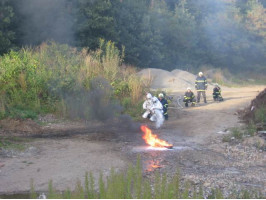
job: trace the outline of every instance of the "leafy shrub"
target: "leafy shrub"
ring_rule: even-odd
[[[130,98],[130,104],[137,105],[144,93],[145,88],[142,82],[135,74],[136,71],[129,67],[122,67],[122,58],[119,51],[112,42],[108,41],[100,40],[100,48],[92,53],[85,49],[79,51],[66,45],[60,45],[52,42],[44,43],[37,48],[33,49],[29,48],[22,49],[18,52],[12,51],[10,53],[0,57],[0,117],[34,118],[40,113],[44,113],[53,112],[66,117],[71,115],[76,118],[84,118],[88,119],[93,115],[91,107],[88,103],[93,92],[93,85],[96,79],[111,84],[112,89],[108,91],[101,81],[97,83],[102,92],[108,92],[105,96],[103,103],[114,101],[122,102],[124,98]],[[133,108],[126,104],[127,108]]]
[[[32,119],[36,119],[38,114],[34,111],[29,109],[20,108],[18,107],[14,107],[12,108],[8,111],[7,115],[12,118],[26,119],[28,118]]]

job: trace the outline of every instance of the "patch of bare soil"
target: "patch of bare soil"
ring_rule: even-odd
[[[116,132],[116,127],[112,126],[111,122],[102,123],[100,122],[88,122],[59,120],[51,116],[47,118],[45,116],[40,119],[40,122],[48,122],[41,126],[35,122],[30,120],[2,120],[0,124],[3,124],[0,135],[2,137],[18,137],[27,138],[31,139],[23,143],[26,148],[22,150],[4,149],[0,149],[0,194],[24,193],[30,191],[30,184],[31,178],[34,182],[34,186],[37,191],[48,191],[48,182],[52,179],[54,187],[60,190],[64,190],[69,188],[74,190],[77,180],[84,182],[86,172],[92,172],[96,178],[99,177],[99,173],[102,172],[104,176],[108,175],[112,167],[116,170],[123,170],[127,165],[128,161],[126,157],[121,154],[121,144],[116,142],[117,140],[122,141],[123,137],[118,138]]]
[[[42,130],[41,126],[37,124],[37,123],[30,119],[25,120],[13,119],[5,119],[0,121],[0,125],[1,129],[0,128],[1,133],[0,134],[2,135],[12,133],[10,134],[14,135],[14,133],[23,134],[34,134],[41,131]]]
[[[11,158],[2,157],[1,160],[5,165],[1,167],[0,178],[1,178],[0,185],[0,193],[8,193],[29,191],[30,187],[30,179],[34,179],[34,184],[37,191],[48,191],[48,183],[51,179],[55,187],[60,190],[64,190],[71,187],[73,190],[78,179],[84,182],[86,172],[92,172],[97,178],[101,171],[105,177],[107,175],[112,167],[116,170],[125,167],[126,163],[120,156],[119,149],[107,142],[93,142],[82,139],[70,139],[63,139],[57,140],[53,139],[37,140],[31,143],[30,142],[30,147],[34,147],[36,151],[29,154],[24,154],[16,155]]]
[[[32,141],[27,143],[27,149],[31,148],[31,151],[25,151],[20,154],[15,154],[10,157],[0,154],[0,161],[1,165],[0,170],[0,193],[7,193],[29,191],[31,177],[33,180],[37,191],[48,190],[48,180],[52,179],[55,187],[59,189],[74,188],[77,179],[84,181],[85,171],[91,171],[97,176],[101,170],[106,177],[109,173],[112,166],[119,171],[125,169],[129,162],[136,161],[137,155],[141,155],[145,177],[153,179],[155,171],[165,172],[171,176],[178,168],[181,172],[182,181],[189,180],[197,187],[201,183],[207,193],[212,188],[220,187],[227,196],[229,191],[243,189],[254,189],[259,190],[265,194],[266,166],[266,152],[257,148],[257,144],[263,141],[260,137],[246,138],[242,141],[237,141],[230,143],[222,141],[223,136],[230,133],[229,128],[243,126],[237,115],[237,110],[246,108],[264,87],[249,87],[245,88],[228,88],[222,92],[225,102],[213,102],[211,91],[207,92],[208,104],[201,103],[196,106],[183,109],[169,109],[169,118],[161,129],[155,130],[153,124],[147,120],[142,122],[148,124],[160,138],[165,140],[174,145],[174,149],[165,151],[149,150],[141,137],[140,124],[125,120],[114,122],[75,122],[46,120],[46,125],[40,126],[41,131],[36,130],[35,134],[31,134]],[[182,92],[175,95],[183,95]]]

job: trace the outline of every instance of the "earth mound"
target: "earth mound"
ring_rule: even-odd
[[[265,129],[266,127],[265,115],[266,109],[266,87],[263,91],[258,94],[256,98],[252,100],[250,106],[244,110],[243,115],[242,113],[242,118],[247,122],[254,121],[252,122],[259,123],[261,127],[261,128]]]

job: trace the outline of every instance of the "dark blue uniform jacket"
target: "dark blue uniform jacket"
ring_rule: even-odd
[[[195,84],[195,89],[198,91],[205,91],[207,88],[207,81],[205,77],[203,75],[202,77],[198,76],[196,79]]]

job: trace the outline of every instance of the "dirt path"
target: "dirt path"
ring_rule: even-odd
[[[30,180],[33,179],[35,188],[38,191],[47,191],[48,187],[48,183],[51,179],[56,189],[63,190],[67,188],[74,189],[78,179],[83,183],[85,179],[85,172],[92,172],[97,179],[101,171],[105,177],[113,167],[116,170],[125,167],[127,162],[124,160],[116,146],[109,142],[101,142],[89,141],[85,138],[72,137],[67,139],[38,139],[28,144],[28,150],[20,154],[15,154],[7,158],[1,158],[1,162],[5,164],[0,170],[0,193],[10,194],[13,193],[22,193],[30,190]]]
[[[170,120],[166,122],[161,130],[155,131],[159,136],[175,146],[175,150],[161,151],[155,151],[148,153],[143,153],[144,166],[146,166],[146,173],[152,176],[150,172],[158,170],[162,172],[175,173],[177,168],[181,170],[183,180],[189,180],[197,186],[199,183],[203,184],[206,190],[210,192],[210,188],[214,188],[218,187],[223,190],[225,195],[229,195],[230,191],[234,190],[247,189],[249,190],[253,189],[261,191],[265,196],[266,192],[266,155],[265,151],[260,150],[253,144],[264,142],[262,138],[256,137],[248,138],[244,139],[244,142],[236,141],[232,144],[222,141],[223,136],[229,128],[242,126],[236,112],[250,105],[250,101],[255,98],[257,94],[265,88],[263,87],[254,87],[252,88],[239,88],[227,89],[222,93],[225,101],[217,103],[212,101],[210,91],[207,92],[209,98],[207,98],[208,104],[200,103],[195,108],[191,107],[176,111],[176,110],[169,111],[170,115]]]
[[[40,191],[47,190],[49,180],[53,179],[53,183],[57,189],[74,188],[78,178],[83,182],[86,171],[91,171],[97,176],[101,170],[107,176],[112,166],[116,169],[124,169],[129,162],[136,159],[137,154],[141,154],[143,161],[143,166],[147,176],[152,176],[152,172],[157,170],[161,172],[174,173],[177,168],[181,169],[183,179],[191,180],[196,184],[203,183],[205,187],[219,187],[226,190],[234,187],[238,188],[251,187],[265,191],[266,178],[265,151],[261,152],[252,146],[235,145],[231,146],[227,143],[223,143],[219,131],[224,131],[231,127],[240,126],[239,120],[236,111],[249,105],[251,101],[264,87],[249,87],[243,88],[224,89],[223,94],[225,101],[220,103],[212,103],[210,90],[208,93],[208,104],[201,103],[194,108],[187,108],[180,110],[169,110],[170,118],[161,129],[156,131],[161,138],[167,140],[175,146],[174,150],[163,151],[147,150],[142,140],[140,131],[131,131],[109,127],[104,127],[104,134],[99,134],[100,130],[94,132],[90,131],[55,139],[36,139],[28,144],[27,151],[20,154],[15,154],[8,157],[0,155],[0,163],[4,164],[0,169],[0,193],[24,192],[30,190],[30,179],[34,180],[35,190]],[[146,122],[152,127],[152,123]]]
[[[207,91],[207,99],[208,103],[204,104],[201,98],[201,102],[194,108],[189,107],[179,111],[176,120],[172,120],[167,123],[165,127],[169,127],[180,130],[184,135],[188,137],[192,137],[191,140],[198,142],[205,142],[205,139],[215,135],[218,131],[222,131],[231,127],[239,126],[239,120],[236,112],[241,109],[243,109],[249,105],[251,100],[255,98],[256,95],[258,95],[259,91],[262,91],[263,87],[254,87],[252,88],[228,88],[222,92],[224,98],[224,102],[213,102],[212,97],[211,91]],[[173,114],[175,118],[175,111]],[[170,112],[171,115],[171,109]]]

